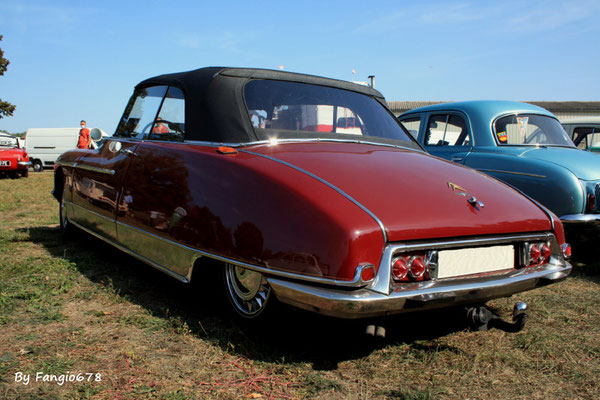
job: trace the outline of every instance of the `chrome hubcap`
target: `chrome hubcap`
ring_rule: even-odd
[[[256,317],[265,309],[270,293],[270,288],[261,273],[227,263],[225,273],[228,293],[233,305],[237,312],[246,317]]]

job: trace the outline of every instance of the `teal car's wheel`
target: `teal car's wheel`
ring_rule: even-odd
[[[271,292],[270,287],[261,273],[245,268],[233,265],[229,263],[225,265],[224,276],[226,294],[235,312],[242,317],[248,319],[254,319],[264,314],[270,302]]]

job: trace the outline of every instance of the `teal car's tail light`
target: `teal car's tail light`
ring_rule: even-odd
[[[591,213],[595,211],[596,205],[596,198],[595,194],[592,193],[588,194],[588,195],[586,207],[586,213]]]

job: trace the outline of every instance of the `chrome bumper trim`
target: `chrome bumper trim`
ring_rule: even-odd
[[[28,161],[28,162],[21,161],[16,163],[18,164],[16,165],[21,166],[30,166],[31,164],[32,163]]]
[[[560,264],[550,263],[535,267],[516,270],[504,274],[484,277],[455,279],[441,279],[436,281],[416,282],[397,289],[389,295],[382,294],[366,288],[351,291],[317,287],[270,277],[267,279],[277,297],[281,302],[312,311],[331,316],[343,318],[359,318],[403,313],[413,311],[471,304],[508,296],[563,280],[568,276],[572,268],[568,261]]]
[[[392,288],[391,281],[391,261],[395,253],[407,251],[426,250],[435,250],[484,246],[507,244],[518,242],[537,241],[542,241],[551,240],[553,243],[553,256],[562,261],[562,256],[554,235],[547,232],[546,233],[524,234],[517,234],[504,236],[488,237],[478,237],[465,239],[428,241],[418,242],[407,244],[388,244],[385,248],[380,263],[375,280],[370,286],[371,290],[387,295],[391,292]]]
[[[571,224],[575,223],[580,224],[589,224],[591,225],[600,224],[600,214],[571,214],[567,215],[560,216],[561,221],[566,224]]]

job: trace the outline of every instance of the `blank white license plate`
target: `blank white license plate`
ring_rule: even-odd
[[[0,161],[0,166],[11,166],[11,161]]]
[[[512,268],[514,268],[515,252],[513,245],[497,246],[451,250],[443,250],[438,252],[438,269],[437,278],[444,278],[491,272]]]

